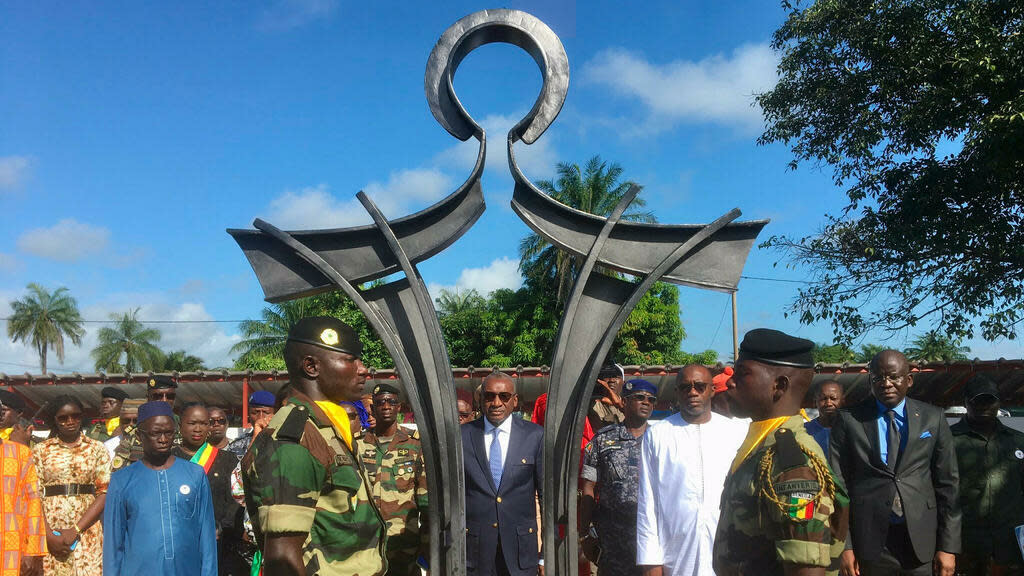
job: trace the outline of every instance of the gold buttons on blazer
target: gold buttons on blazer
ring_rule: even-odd
[[[525,458],[521,460],[522,464],[526,464],[527,462],[527,458],[526,460]]]
[[[534,529],[529,527],[528,532],[532,534],[534,531]]]
[[[500,496],[496,498],[496,502],[499,503],[503,502],[502,501],[502,499]]]
[[[494,528],[498,528],[498,523],[493,523],[492,526]]]

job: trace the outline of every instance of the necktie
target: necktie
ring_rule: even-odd
[[[500,429],[496,428],[493,431],[493,438],[490,446],[489,461],[490,470],[495,487],[499,489],[501,481],[503,464],[500,441],[499,440]]]
[[[895,471],[897,461],[899,456],[901,440],[899,430],[896,421],[896,415],[894,410],[888,410],[886,413],[886,418],[888,422],[887,431],[887,466],[890,471]],[[902,517],[903,513],[902,503],[898,487],[891,508],[891,512],[898,517]]]

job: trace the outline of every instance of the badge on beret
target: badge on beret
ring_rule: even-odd
[[[625,383],[625,387],[627,391],[632,391],[633,387],[633,385],[632,381]]]
[[[382,386],[378,385],[374,387],[373,392],[374,395],[378,395],[380,393],[381,387]]]
[[[179,487],[179,491],[182,495],[186,495],[190,494],[191,490],[189,486],[184,484]]]
[[[156,380],[152,378],[150,380],[149,378],[148,385],[150,387],[154,387],[156,384]]]
[[[1024,451],[1017,449],[1014,454],[1017,459],[1019,460],[1024,459]]]
[[[337,345],[339,341],[339,337],[337,332],[333,329],[329,328],[322,331],[320,335],[320,340],[325,344],[332,346]]]

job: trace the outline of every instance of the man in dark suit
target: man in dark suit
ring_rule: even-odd
[[[541,462],[544,428],[511,415],[518,402],[514,381],[504,373],[496,372],[483,379],[482,402],[484,417],[461,426],[464,455],[466,499],[467,551],[467,570],[470,575],[493,576],[512,575],[516,576],[543,575],[543,566],[539,564],[538,530],[535,504],[542,487]]]
[[[958,503],[958,467],[951,433],[942,409],[905,397],[912,383],[909,363],[903,354],[894,350],[885,350],[876,355],[869,366],[872,397],[855,406],[843,409],[831,432],[830,457],[833,469],[844,478],[851,498],[851,529],[841,561],[841,575],[922,575],[953,576],[956,554],[960,552],[960,511]]]

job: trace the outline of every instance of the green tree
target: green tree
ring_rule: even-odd
[[[544,180],[537,182],[537,187],[559,202],[576,209],[595,215],[608,216],[634,183],[627,181],[619,182],[624,170],[616,163],[609,165],[598,156],[593,156],[582,171],[576,163],[559,163],[557,167],[558,180]],[[583,262],[582,258],[558,249],[538,234],[531,233],[521,241],[519,249],[521,261],[520,270],[527,279],[553,279],[557,288],[557,303],[565,303]],[[628,211],[620,218],[625,221],[656,222],[656,217],[650,212]],[[632,208],[642,208],[647,202],[638,194],[631,204]]]
[[[936,331],[932,330],[914,339],[911,346],[904,351],[905,355],[911,360],[922,362],[949,362],[968,359],[967,355],[970,351],[969,347],[961,346],[959,341],[953,339]]]
[[[248,320],[240,323],[239,330],[244,338],[232,347],[231,354],[240,354],[235,363],[235,368],[241,370],[286,370],[283,354],[289,331],[302,318],[322,315],[335,317],[349,324],[355,329],[363,344],[362,361],[368,366],[379,368],[390,368],[394,365],[383,344],[353,301],[338,290],[319,295],[275,304],[261,310],[261,320]]]
[[[680,319],[679,290],[676,285],[658,282],[640,300],[620,330],[613,345],[611,356],[614,361],[621,364],[646,365],[680,364],[686,355],[680,349],[680,344],[686,335]]]
[[[815,363],[833,364],[840,364],[854,361],[857,354],[847,346],[841,343],[829,345],[822,343],[816,343],[812,351],[813,359]]]
[[[778,85],[757,97],[768,125],[759,143],[785,142],[792,150],[791,169],[803,162],[832,166],[835,184],[845,188],[849,202],[839,215],[830,215],[819,233],[802,238],[772,237],[764,245],[776,247],[795,264],[809,267],[815,281],[801,290],[792,308],[806,324],[828,319],[837,337],[847,344],[874,327],[897,331],[932,318],[935,328],[956,338],[972,337],[977,326],[985,339],[1015,338],[1024,318],[1024,6],[1019,0],[890,0],[870,3],[850,0],[782,1],[789,17],[773,36],[773,47],[781,54]]]
[[[202,359],[196,356],[189,354],[184,350],[178,350],[164,354],[164,359],[158,370],[164,372],[193,372],[207,369]]]
[[[888,348],[884,346],[876,344],[864,344],[856,354],[854,360],[857,363],[868,363],[880,352]]]
[[[133,372],[159,370],[164,361],[163,353],[154,342],[160,341],[161,335],[157,329],[147,327],[137,319],[139,307],[129,312],[121,314],[114,313],[109,316],[115,321],[112,327],[102,327],[98,333],[98,345],[90,352],[97,370],[112,372]]]
[[[10,305],[12,312],[7,325],[8,337],[14,342],[22,341],[27,342],[37,351],[40,363],[41,373],[47,373],[47,350],[54,350],[58,360],[62,365],[65,357],[64,339],[65,335],[75,345],[80,345],[85,332],[82,326],[82,319],[75,300],[63,286],[51,293],[38,283],[29,283],[27,287],[28,293],[24,298],[12,301]]]

